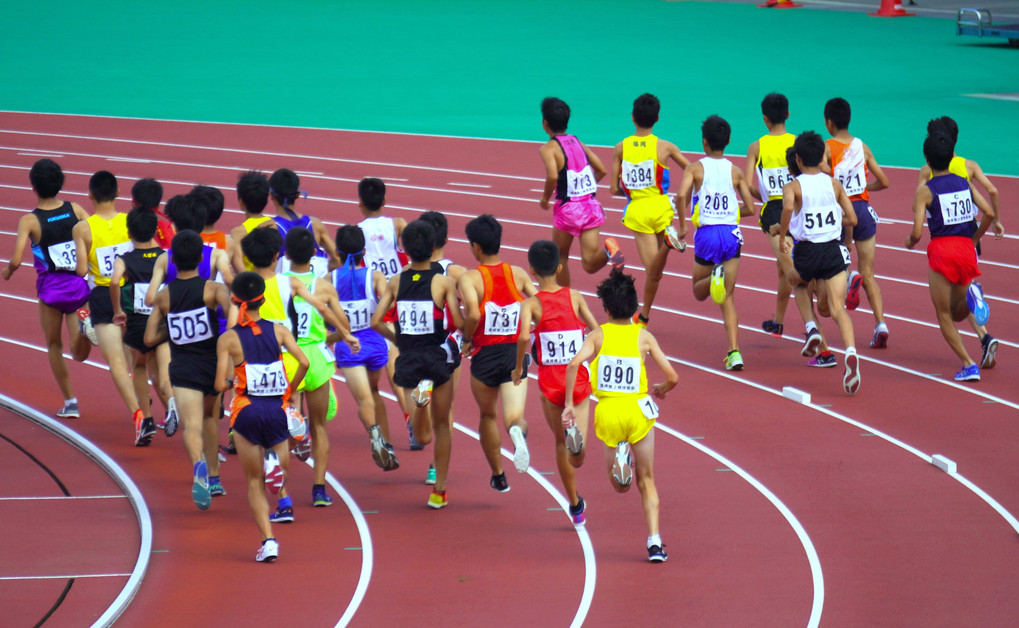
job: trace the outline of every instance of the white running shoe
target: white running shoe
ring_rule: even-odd
[[[275,495],[279,493],[284,484],[284,472],[279,463],[278,457],[274,451],[271,450],[266,453],[264,461],[264,480],[267,488],[271,494]]]
[[[806,340],[801,350],[801,356],[809,358],[816,357],[819,353],[820,348],[822,341],[822,337],[819,331],[815,328],[810,330],[806,335]]]
[[[516,468],[519,473],[526,473],[529,467],[529,452],[526,441],[526,437],[522,430],[519,426],[515,425],[509,429],[509,434],[514,446],[514,463]]]
[[[82,334],[85,335],[93,346],[98,346],[98,339],[90,318],[90,312],[85,308],[77,310],[79,322],[79,329]]]
[[[56,412],[56,416],[59,418],[79,418],[80,415],[77,401],[65,401],[65,402],[61,409]]]
[[[583,452],[584,440],[582,432],[574,425],[565,430],[565,444],[568,451],[571,456],[579,456]]]
[[[164,435],[171,438],[177,431],[179,426],[179,416],[174,398],[170,397],[167,404],[167,412],[164,424]]]
[[[624,487],[629,486],[632,480],[632,470],[631,447],[629,442],[623,441],[618,444],[616,450],[616,454],[612,469],[612,473],[613,477],[619,485]]]
[[[271,538],[264,541],[256,554],[256,562],[273,562],[278,557],[279,549],[278,543],[275,539]]]
[[[411,398],[417,407],[426,407],[430,402],[434,385],[432,380],[426,379],[420,381],[418,385],[414,389],[411,394]]]

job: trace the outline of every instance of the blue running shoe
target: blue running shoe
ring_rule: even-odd
[[[980,381],[980,367],[976,364],[972,364],[963,368],[963,369],[956,373],[954,377],[955,381],[966,382],[973,382]]]
[[[977,324],[982,326],[986,324],[989,318],[989,307],[984,298],[982,286],[978,282],[973,282],[968,286],[966,298],[968,307],[973,314]]]
[[[192,491],[192,498],[196,506],[200,509],[205,510],[209,508],[212,500],[209,487],[207,463],[202,459],[194,466],[194,475]]]
[[[332,500],[331,498],[324,489],[314,489],[312,496],[313,507],[327,507],[332,505]]]
[[[268,516],[271,523],[292,523],[294,520],[293,506],[277,506],[276,510]]]

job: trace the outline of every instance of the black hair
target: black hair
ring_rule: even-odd
[[[40,198],[54,198],[60,191],[65,181],[65,177],[59,164],[52,160],[44,158],[36,161],[30,170],[29,177],[32,187]]]
[[[197,268],[202,259],[202,252],[204,244],[199,234],[195,230],[186,229],[178,232],[174,237],[171,243],[172,261],[179,271],[192,271]]]
[[[789,105],[787,97],[782,94],[772,92],[765,96],[761,104],[762,114],[773,124],[785,122],[788,118],[789,114]]]
[[[596,293],[604,308],[612,319],[629,319],[637,310],[639,306],[637,293],[634,278],[630,275],[624,274],[621,269],[615,268],[610,273],[608,277],[597,286]]]
[[[118,192],[118,185],[116,177],[110,172],[105,170],[99,170],[90,177],[89,184],[89,191],[95,201],[99,203],[114,201]]]
[[[157,209],[162,200],[163,194],[163,187],[155,178],[144,178],[137,181],[132,187],[131,192],[132,198],[139,208],[150,209]]]
[[[645,93],[638,97],[633,103],[632,116],[636,125],[643,128],[651,128],[659,120],[660,104],[659,98],[649,93]]]
[[[813,131],[806,131],[797,136],[794,142],[793,148],[805,167],[815,167],[819,165],[824,156],[825,150],[825,143],[819,134]]]
[[[207,215],[205,207],[201,204],[191,195],[175,195],[167,201],[164,211],[167,217],[178,231],[185,230],[200,232],[205,228],[207,221]]]
[[[927,136],[923,145],[923,150],[926,161],[932,170],[947,170],[954,154],[954,142],[950,135],[939,130]]]
[[[570,116],[570,107],[562,100],[555,97],[546,97],[541,104],[541,111],[543,118],[548,124],[549,128],[553,133],[560,134],[565,132],[567,128]]]
[[[292,170],[285,168],[277,169],[269,178],[270,194],[277,202],[279,202],[288,213],[293,213],[291,207],[296,200],[299,194],[300,180],[297,174]]]
[[[555,275],[558,269],[560,262],[560,256],[558,247],[554,242],[547,240],[537,240],[530,245],[527,255],[528,263],[534,271],[539,277],[547,277]]]
[[[150,208],[139,206],[128,212],[126,219],[126,224],[129,236],[133,241],[140,242],[147,242],[153,239],[158,226],[158,218],[154,210]]]
[[[361,180],[358,184],[358,197],[364,207],[370,211],[377,211],[382,207],[385,201],[386,189],[385,184],[380,178],[368,177]]]
[[[335,239],[337,250],[340,257],[341,261],[345,263],[349,255],[355,255],[355,263],[361,263],[363,259],[365,244],[365,237],[363,231],[358,225],[344,225],[338,228]]]
[[[316,251],[316,242],[314,234],[305,227],[295,226],[288,230],[285,240],[285,250],[290,259],[293,263],[301,265],[309,263]]]
[[[499,252],[501,245],[501,238],[502,228],[500,223],[490,214],[483,214],[473,219],[466,225],[465,231],[468,241],[471,245],[477,243],[480,247],[483,254],[488,255],[494,255]]]
[[[444,214],[434,211],[426,211],[418,218],[432,225],[435,232],[435,248],[443,247],[447,242],[448,236],[448,222]]]
[[[795,178],[802,174],[796,161],[796,154],[795,145],[788,147],[786,153],[786,159],[789,171]]]
[[[435,247],[435,232],[432,225],[422,220],[415,220],[407,225],[402,232],[401,237],[403,248],[412,262],[421,262],[428,261],[431,257]]]
[[[702,124],[701,130],[703,139],[707,142],[709,149],[713,151],[723,150],[728,144],[730,139],[731,129],[729,123],[718,115],[710,115]]]
[[[843,130],[848,129],[851,117],[851,111],[850,104],[844,98],[836,97],[827,101],[824,108],[824,117],[826,121],[831,121],[836,130]]]
[[[265,280],[258,273],[250,271],[244,271],[236,275],[233,280],[230,287],[231,293],[241,300],[248,302],[248,310],[258,310],[264,302]]]
[[[944,133],[949,136],[953,145],[957,142],[959,129],[955,120],[947,116],[943,116],[929,121],[927,127],[927,133],[932,134],[937,131]]]
[[[216,224],[221,217],[225,207],[225,201],[224,196],[218,188],[212,186],[202,185],[197,185],[189,193],[196,203],[204,207],[206,212],[206,226],[212,226]]]
[[[241,247],[243,255],[257,268],[267,268],[272,266],[283,245],[283,240],[277,228],[255,228],[241,240]]]
[[[255,214],[261,213],[268,203],[269,185],[268,180],[262,172],[251,170],[239,175],[236,188],[238,199],[244,204],[244,208],[250,213]]]

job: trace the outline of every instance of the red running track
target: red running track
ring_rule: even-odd
[[[656,474],[662,501],[661,523],[671,561],[658,567],[645,563],[643,518],[636,493],[617,497],[608,486],[600,456],[593,449],[577,480],[590,507],[587,529],[594,558],[585,561],[584,534],[575,534],[557,500],[541,486],[539,475],[511,477],[512,492],[500,496],[487,487],[488,470],[476,440],[458,431],[450,474],[450,507],[437,513],[425,509],[427,453],[409,453],[397,419],[391,421],[402,469],[385,475],[370,463],[366,441],[340,384],[341,414],[329,427],[333,450],[329,467],[368,522],[370,552],[351,512],[339,500],[330,510],[309,508],[310,469],[298,467],[292,475],[298,522],[278,529],[282,558],[269,567],[251,561],[257,542],[233,459],[223,466],[227,494],[202,514],[189,502],[187,465],[179,443],[161,437],[148,449],[132,448],[129,422],[105,372],[95,366],[73,364],[72,373],[84,413],[74,426],[113,455],[138,483],[153,511],[156,550],[141,591],[121,621],[128,625],[256,619],[273,607],[290,620],[334,625],[364,589],[363,601],[353,609],[352,625],[412,622],[419,625],[616,625],[626,621],[654,624],[796,626],[1012,625],[1019,609],[1016,601],[1017,457],[1019,395],[1015,391],[1019,252],[1014,237],[985,241],[982,265],[992,310],[991,332],[1002,340],[998,364],[979,384],[960,386],[949,380],[958,367],[933,322],[923,253],[903,251],[915,171],[889,169],[893,187],[872,199],[882,220],[877,268],[892,334],[888,350],[862,349],[863,388],[853,399],[841,393],[841,371],[807,369],[799,355],[798,318],[791,307],[784,340],[757,331],[773,309],[774,262],[761,232],[747,223],[737,298],[746,371],[733,375],[720,370],[725,347],[718,308],[689,298],[690,254],[671,258],[650,328],[676,363],[682,384],[668,397],[656,436]],[[153,175],[165,183],[167,198],[199,182],[219,186],[235,211],[233,184],[241,170],[292,167],[312,195],[301,208],[332,225],[357,221],[355,183],[365,175],[387,180],[389,211],[409,220],[425,209],[444,211],[450,219],[450,257],[468,263],[462,228],[469,218],[487,211],[504,220],[504,259],[521,265],[529,242],[549,236],[548,216],[537,208],[540,168],[535,143],[116,119],[0,114],[1,251],[10,251],[19,214],[34,205],[26,170],[39,155],[55,155],[69,177],[63,195],[84,205],[88,175],[100,168],[113,169],[125,191],[136,178]],[[60,403],[42,352],[9,341],[40,345],[31,271],[24,269],[0,290],[4,311],[4,391],[45,412]],[[552,445],[534,390],[528,404],[533,471],[553,470]],[[455,403],[455,421],[476,428],[476,408],[464,384]],[[618,221],[621,202],[601,193],[610,216],[604,233],[626,236]],[[853,317],[859,346],[865,347],[873,321],[864,306]],[[789,384],[813,394],[813,406],[792,403],[779,394]],[[949,475],[929,464],[934,452],[958,462],[959,474]],[[574,286],[590,293],[600,276],[585,277],[574,264]],[[1019,196],[1019,181],[995,180],[1005,200]],[[638,260],[631,240],[622,243],[629,260]],[[283,603],[256,604],[266,591]],[[238,214],[227,211],[224,229],[238,223]],[[980,350],[970,333],[967,348]]]

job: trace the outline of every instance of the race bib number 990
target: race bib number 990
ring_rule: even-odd
[[[575,172],[571,170],[567,170],[567,197],[574,198],[595,194],[597,190],[594,176],[592,168],[588,165],[583,168],[580,172]]]
[[[74,241],[68,241],[55,244],[48,247],[47,251],[55,269],[71,271],[75,271],[77,262],[76,255],[76,247]]]
[[[539,337],[541,352],[542,364],[547,366],[552,365],[564,365],[569,363],[579,350],[583,342],[583,334],[581,330],[569,330],[557,332],[540,332]]]
[[[369,328],[371,315],[368,299],[361,299],[363,300],[341,302],[341,306],[348,318],[350,328],[352,333],[364,330]]]
[[[641,361],[639,357],[616,357],[602,355],[598,361],[598,390],[605,392],[619,392],[626,393],[639,392]]]
[[[270,364],[245,364],[245,374],[247,386],[247,394],[253,396],[282,396],[285,392],[288,384],[282,359]]]
[[[491,336],[503,336],[516,334],[518,327],[520,311],[520,303],[518,302],[503,306],[497,305],[488,301],[485,305],[485,315],[484,334]]]
[[[976,219],[976,208],[972,200],[970,190],[966,189],[958,192],[939,194],[938,198],[944,225],[952,225],[964,223]]]
[[[426,335],[435,332],[435,319],[433,314],[434,304],[430,301],[397,301],[398,322],[401,334],[412,335]]]
[[[629,190],[645,189],[655,185],[655,168],[653,160],[648,160],[638,163],[622,162],[622,184]]]
[[[181,345],[194,343],[209,339],[213,337],[212,327],[210,323],[208,309],[203,307],[183,312],[172,312],[167,314],[167,324],[170,341],[177,345]]]

